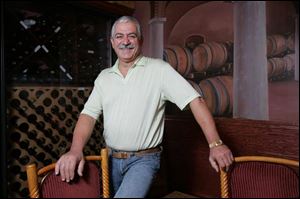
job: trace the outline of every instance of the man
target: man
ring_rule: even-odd
[[[142,35],[140,26],[137,20],[132,17],[125,16],[120,18],[113,24],[111,35],[111,44],[117,55],[118,59],[113,67],[103,70],[96,79],[93,90],[80,115],[74,131],[73,141],[70,150],[59,159],[55,167],[56,174],[60,174],[63,181],[69,181],[73,179],[76,166],[78,165],[77,172],[81,177],[84,165],[83,148],[91,135],[94,125],[100,114],[103,114],[104,130],[103,135],[110,152],[111,160],[110,170],[113,187],[114,197],[145,197],[151,185],[153,178],[160,167],[161,144],[163,135],[165,103],[168,100],[174,103],[182,110],[188,103],[194,116],[201,127],[209,144],[210,150],[209,160],[213,168],[218,172],[220,167],[228,167],[233,161],[232,153],[227,146],[223,144],[217,132],[213,118],[202,98],[183,77],[178,74],[170,65],[162,60],[145,57],[141,55]]]

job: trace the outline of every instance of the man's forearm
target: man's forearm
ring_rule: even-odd
[[[85,114],[80,114],[79,118],[76,125],[73,136],[72,145],[70,150],[73,151],[78,151],[82,152],[85,145],[89,139],[93,131],[93,130],[96,120],[90,116],[89,116]]]
[[[215,123],[213,119],[212,115],[205,103],[204,99],[200,98],[195,98],[194,100],[190,102],[190,107],[195,118],[197,122],[201,127],[203,132],[204,133],[208,143],[212,143],[216,141],[220,140],[220,138],[216,128]]]

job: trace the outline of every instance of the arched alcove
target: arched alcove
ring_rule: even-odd
[[[206,39],[206,41],[220,41],[233,40],[233,6],[231,3],[217,2],[211,2],[199,5],[193,8],[188,11],[183,15],[181,17],[174,26],[172,30],[171,30],[167,39],[167,43],[170,44],[184,45],[184,40],[190,35],[196,34],[203,35]]]

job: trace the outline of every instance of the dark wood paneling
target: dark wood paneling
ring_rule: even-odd
[[[188,116],[167,116],[165,124],[165,132],[163,144],[164,146],[164,153],[167,181],[169,191],[176,190],[191,194],[198,196],[211,197],[219,197],[219,174],[212,169],[208,160],[209,154],[208,145],[200,127],[192,117]],[[299,128],[298,124],[285,123],[281,122],[263,121],[243,119],[221,118],[214,118],[220,135],[222,139],[232,150],[235,156],[244,155],[263,155],[274,156],[292,159],[299,160]]]
[[[117,17],[123,15],[132,15],[134,11],[134,8],[132,8],[122,5],[119,3],[112,3],[105,1],[68,1],[68,3],[69,3],[76,6],[81,6],[93,9],[104,13],[107,14],[113,15]],[[126,4],[125,2],[124,4]]]

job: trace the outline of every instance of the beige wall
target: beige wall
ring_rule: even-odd
[[[205,37],[207,41],[222,41],[233,40],[233,3],[221,1],[169,1],[165,8],[165,14],[166,20],[164,32],[164,44],[173,44],[184,45],[185,38],[193,34],[199,34]],[[272,34],[294,32],[294,27],[295,7],[291,1],[266,1],[266,13],[267,33],[268,35]],[[149,45],[148,21],[150,20],[150,1],[136,1],[136,8],[134,14],[141,22],[144,29],[144,38],[145,38],[143,50],[146,55],[150,52],[148,51]]]
[[[165,33],[170,36],[166,39],[167,44],[173,44],[184,45],[184,40],[190,35],[195,34],[199,34],[205,37],[207,41],[218,41],[233,40],[233,8],[232,4],[228,3],[218,2],[209,2],[195,7],[186,12],[177,22],[169,33]]]

